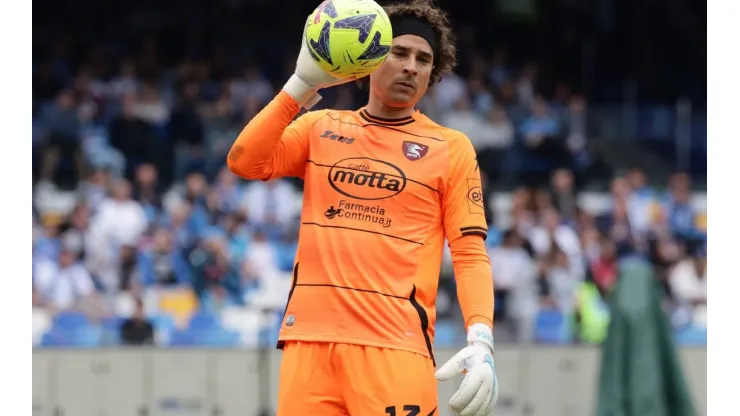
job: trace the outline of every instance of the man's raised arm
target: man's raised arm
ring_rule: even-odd
[[[298,102],[283,90],[246,125],[231,148],[227,160],[228,167],[235,174],[246,179],[257,180],[267,180],[287,176],[303,177],[309,152],[309,140],[308,136],[311,123],[324,113],[320,111],[307,113],[293,121],[300,110]]]

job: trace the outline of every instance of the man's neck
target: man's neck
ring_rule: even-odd
[[[386,105],[381,101],[371,95],[366,108],[367,112],[374,117],[392,119],[397,119],[411,116],[415,111],[413,106],[407,107],[390,107]]]

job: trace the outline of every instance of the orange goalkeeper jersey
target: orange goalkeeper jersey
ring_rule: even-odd
[[[339,111],[325,110],[309,112],[292,121],[300,109],[291,97],[282,91],[244,130],[232,148],[228,162],[232,171],[246,178],[266,180],[287,176],[302,177],[305,183],[299,240],[290,295],[280,333],[280,341],[295,340],[349,343],[400,349],[432,356],[436,296],[445,239],[451,242],[463,236],[474,234],[476,242],[485,239],[487,228],[482,200],[481,182],[474,150],[469,140],[459,132],[440,126],[419,112],[405,118],[392,120],[373,117],[364,109],[357,111]],[[492,283],[482,286],[492,294],[483,294],[482,321],[490,324],[493,312]],[[490,267],[480,280],[491,280]]]

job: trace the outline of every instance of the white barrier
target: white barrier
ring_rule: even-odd
[[[278,351],[268,351],[266,363],[270,377],[264,380],[259,372],[260,356],[257,351],[225,350],[127,349],[102,350],[36,350],[33,354],[33,415],[38,416],[253,416],[259,413],[262,396],[269,397],[265,402],[274,410],[280,355]],[[499,346],[496,355],[496,367],[501,386],[496,416],[592,416],[598,384],[599,354],[597,349],[581,347],[560,348]],[[706,415],[706,349],[681,349],[681,357],[699,415]],[[440,415],[448,415],[447,402],[460,380],[439,384]],[[437,350],[437,361],[444,362],[455,350]]]

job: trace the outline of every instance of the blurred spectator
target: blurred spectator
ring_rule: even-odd
[[[46,302],[39,293],[34,283],[32,286],[32,342],[34,346],[38,345],[41,341],[43,336],[52,326],[52,316]]]
[[[601,248],[597,259],[592,262],[590,266],[590,271],[593,281],[602,292],[608,293],[616,283],[618,278],[618,255],[616,245],[610,240],[605,238],[601,243]]]
[[[611,217],[608,222],[605,232],[609,239],[615,243],[620,254],[624,255],[632,252],[635,247],[634,242],[635,244],[634,236],[630,222],[626,203],[623,199],[615,202],[615,205]]]
[[[602,243],[607,239],[604,239],[598,229],[591,225],[586,225],[582,227],[581,226],[579,234],[581,238],[581,247],[582,245],[586,266],[591,265],[593,268],[593,264],[599,260],[603,250]]]
[[[116,269],[113,271],[118,285],[118,290],[125,292],[131,290],[134,283],[142,279],[140,275],[140,271],[137,267],[137,246],[125,244],[119,247],[118,259],[115,262]]]
[[[137,73],[135,64],[125,59],[120,65],[118,75],[113,77],[107,86],[107,95],[109,99],[116,100],[127,94],[135,93],[138,87]]]
[[[483,135],[482,145],[480,149],[482,151],[489,149],[503,150],[511,146],[514,138],[514,129],[512,124],[508,117],[504,108],[499,106],[493,106],[487,113],[487,118],[483,128]]]
[[[95,297],[95,288],[92,278],[84,265],[77,261],[77,256],[73,250],[63,247],[60,253],[58,263],[49,259],[40,260],[35,264],[34,277],[34,287],[38,293],[38,302],[47,305],[52,311],[58,311],[93,307],[93,305],[84,301],[93,301]]]
[[[205,166],[205,128],[197,107],[199,91],[199,86],[193,82],[188,82],[182,86],[178,102],[173,110],[169,126],[169,145],[175,147],[165,152],[166,155],[175,155],[175,178],[183,178],[189,170],[195,167],[202,170]],[[171,166],[168,162],[163,166]]]
[[[686,253],[682,251],[681,245],[669,235],[659,235],[655,238],[650,240],[650,246],[649,257],[654,267],[656,274],[658,280],[663,289],[664,293],[669,301],[673,301],[675,296],[671,288],[671,284],[669,278],[672,267],[684,257]]]
[[[463,97],[454,103],[452,108],[442,120],[442,124],[450,128],[460,131],[468,137],[476,150],[479,150],[484,144],[481,130],[483,127],[483,123],[480,117],[475,114],[471,109],[471,105],[467,97]]]
[[[560,267],[566,267],[569,271],[569,276],[576,280],[584,278],[584,268],[585,264],[579,238],[572,227],[561,223],[561,216],[555,209],[549,209],[542,212],[541,224],[530,231],[529,240],[538,256],[546,258],[545,264]],[[560,257],[565,256],[565,261]]]
[[[605,213],[599,217],[598,222],[601,233],[607,236],[617,245],[618,252],[622,255],[636,251],[644,251],[646,241],[644,237],[634,232],[633,222],[650,213],[636,209],[630,210],[629,200],[632,194],[629,184],[626,179],[621,177],[612,180],[611,190],[612,202],[610,211]]]
[[[508,58],[508,51],[504,48],[499,47],[494,50],[489,67],[488,74],[490,82],[493,86],[497,87],[501,86],[504,82],[508,81],[511,76],[507,60]]]
[[[264,229],[256,228],[244,265],[244,277],[243,284],[247,290],[246,296],[250,304],[263,307],[276,309],[282,308],[287,300],[291,282],[291,273],[281,271],[279,265],[279,249],[269,241]]]
[[[80,204],[71,212],[68,219],[64,225],[65,229],[60,236],[61,243],[69,250],[75,253],[77,259],[84,262],[86,252],[90,243],[88,235],[90,216],[90,210],[86,204]]]
[[[230,91],[233,107],[237,112],[244,109],[244,105],[248,99],[253,98],[262,105],[267,103],[274,97],[274,89],[261,72],[259,68],[253,64],[249,64],[245,69],[242,76],[231,82]]]
[[[79,187],[81,196],[86,202],[92,213],[97,213],[100,206],[107,198],[111,180],[111,177],[108,171],[103,169],[94,169],[85,181],[81,183]]]
[[[136,164],[143,162],[152,162],[156,160],[156,133],[153,125],[138,117],[137,113],[145,110],[147,106],[137,106],[136,97],[132,92],[122,95],[121,102],[121,114],[112,120],[109,127],[111,145],[121,152],[126,159],[126,176],[131,179]]]
[[[495,298],[497,309],[495,316],[496,321],[502,321],[504,325],[496,323],[497,330],[501,331],[501,336],[504,340],[511,333],[512,339],[518,342],[531,342],[534,332],[534,319],[538,310],[539,296],[534,262],[527,252],[523,247],[524,241],[515,230],[508,230],[504,232],[501,246],[489,250],[494,278]]]
[[[134,117],[150,125],[157,127],[163,126],[170,119],[170,110],[167,104],[161,97],[156,84],[150,82],[146,82],[140,85],[132,105],[131,111]]]
[[[239,270],[235,269],[229,259],[229,254],[224,239],[217,235],[210,235],[200,243],[196,247],[189,255],[190,272],[193,277],[193,288],[198,297],[205,307],[212,310],[217,310],[224,306],[242,303],[242,283],[239,277]]]
[[[556,118],[552,116],[545,100],[540,97],[532,99],[531,114],[523,123],[520,128],[520,132],[524,139],[525,145],[532,151],[539,156],[546,159],[551,160],[554,165],[560,167],[567,167],[571,165],[571,155],[564,142],[561,138],[561,129]]]
[[[122,247],[135,248],[148,225],[146,214],[140,204],[131,198],[131,186],[126,180],[118,180],[112,187],[111,197],[107,198],[101,205],[98,212],[90,225],[89,237],[90,249],[87,255],[87,265],[107,291],[114,292],[123,286],[127,288],[132,270],[131,262],[135,260],[135,253],[131,253]]]
[[[154,286],[163,287],[189,284],[191,281],[187,262],[181,251],[175,249],[170,232],[163,228],[159,228],[154,232],[153,245],[150,249],[141,251],[137,260],[138,273],[140,273],[139,280],[146,286]]]
[[[702,328],[707,328],[707,287],[706,264],[706,248],[700,244],[694,243],[688,245],[689,256],[678,261],[671,269],[668,276],[668,283],[677,307],[686,312],[690,318],[689,323]]]
[[[543,306],[547,308],[553,308],[567,315],[573,312],[575,305],[575,297],[577,288],[582,280],[576,273],[579,273],[569,259],[568,255],[556,245],[553,245],[547,254],[540,256],[539,273],[541,285],[544,285],[544,291]]]
[[[255,181],[247,185],[241,204],[246,211],[249,222],[253,224],[267,224],[273,222],[279,224],[286,224],[295,219],[299,212],[298,207],[296,203],[299,199],[294,188],[287,182],[283,180],[272,180],[267,182]]]
[[[566,141],[569,151],[573,154],[578,156],[578,160],[584,163],[588,161],[584,159],[587,157],[586,151],[587,137],[586,99],[581,96],[577,96],[570,99],[568,110],[564,122],[564,126],[566,133]]]
[[[478,138],[473,142],[478,156],[478,160],[480,168],[490,180],[496,182],[500,180],[509,167],[506,158],[507,150],[512,146],[514,139],[514,128],[506,113],[505,108],[498,106],[493,106],[486,114],[487,118],[483,120],[478,128]]]
[[[648,233],[653,223],[656,206],[656,196],[652,188],[648,186],[646,175],[642,169],[634,167],[628,173],[625,181],[621,181],[614,186],[620,186],[623,188],[618,191],[620,199],[626,196],[627,199],[629,218],[632,230],[640,235]]]
[[[57,261],[61,249],[61,242],[58,237],[61,235],[61,223],[63,219],[60,216],[49,213],[42,216],[40,222],[37,226],[37,234],[33,252],[35,259]]]
[[[84,172],[84,166],[79,134],[81,126],[76,107],[76,98],[72,89],[64,89],[58,93],[56,100],[43,111],[42,118],[46,139],[46,144],[43,156],[41,179],[55,182],[57,170],[61,167],[60,162],[65,161],[72,164],[73,170],[62,174],[61,181],[67,186],[80,179]]]
[[[517,82],[517,93],[518,101],[524,105],[529,105],[535,98],[536,86],[538,71],[537,65],[533,63],[527,63],[522,70],[521,74]]]
[[[93,232],[106,239],[116,245],[135,244],[147,227],[147,217],[140,203],[132,199],[132,188],[129,182],[122,179],[113,184],[110,197],[102,203],[93,223]]]
[[[485,85],[482,74],[470,78],[468,82],[468,90],[470,91],[471,105],[471,109],[477,116],[486,116],[491,110],[495,104],[493,95]]]
[[[439,83],[435,85],[431,91],[434,98],[434,105],[435,111],[442,115],[446,113],[462,100],[467,100],[468,96],[465,79],[456,74],[451,74],[451,75],[444,77]]]
[[[239,209],[239,206],[244,197],[244,189],[243,185],[237,176],[232,173],[227,167],[222,167],[219,172],[216,180],[214,184],[214,190],[218,196],[218,200],[220,201],[220,209],[225,213],[232,213]]]
[[[687,238],[693,238],[696,231],[696,216],[691,201],[691,188],[690,178],[685,173],[679,173],[672,176],[670,183],[670,192],[666,197],[664,203],[665,214],[668,218],[671,230],[682,237]]]
[[[122,344],[127,345],[154,345],[154,327],[147,319],[144,310],[143,302],[137,298],[135,311],[131,317],[124,320],[120,327],[120,336]]]
[[[577,204],[575,186],[573,173],[566,169],[558,169],[553,174],[551,180],[551,198],[555,209],[557,209],[563,219],[567,222],[573,224],[576,218]]]
[[[249,250],[246,255],[245,271],[245,275],[260,280],[268,280],[278,273],[277,253],[274,246],[268,240],[263,228],[260,227],[255,230]]]
[[[134,181],[134,189],[133,191],[134,199],[141,205],[145,212],[149,223],[154,222],[163,208],[161,196],[161,192],[158,171],[155,165],[146,163],[139,165],[136,170]]]

